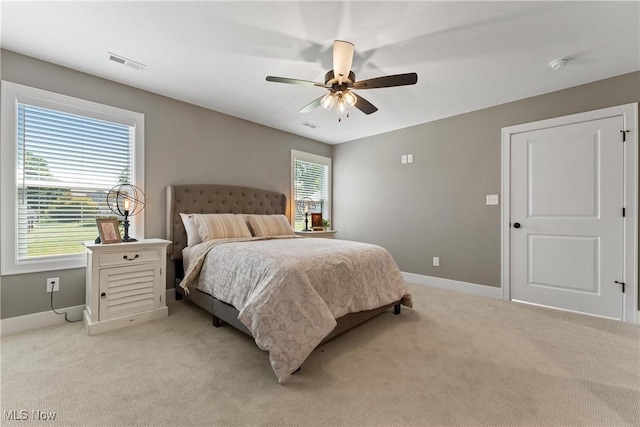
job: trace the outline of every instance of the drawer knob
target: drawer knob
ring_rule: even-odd
[[[106,298],[106,293],[102,292],[104,293],[100,293],[102,294],[100,295],[102,299]]]
[[[139,254],[136,254],[133,258],[129,258],[128,255],[124,255],[123,258],[123,259],[127,260],[132,261],[138,258],[139,258]]]

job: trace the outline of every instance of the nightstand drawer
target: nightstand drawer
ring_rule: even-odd
[[[161,257],[160,249],[148,250],[134,250],[126,251],[121,249],[116,252],[106,252],[101,254],[99,263],[100,267],[122,265],[132,265],[147,262],[159,261]]]

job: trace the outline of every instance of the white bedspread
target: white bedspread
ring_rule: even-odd
[[[206,241],[191,250],[191,262],[180,286],[187,290],[195,282],[197,288],[237,308],[240,312],[239,318],[252,333],[259,348],[268,351],[272,367],[280,383],[284,383],[293,371],[299,368],[311,352],[336,325],[336,319],[346,314],[372,309],[401,300],[404,305],[412,306],[411,298],[397,265],[387,250],[376,245],[331,239],[285,238],[273,239],[251,238]]]

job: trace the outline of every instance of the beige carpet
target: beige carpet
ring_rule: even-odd
[[[52,327],[1,338],[1,393],[2,425],[148,426],[229,425],[510,425],[587,425],[640,426],[640,328],[617,322],[411,285],[416,309],[404,309],[400,317],[387,312],[317,349],[287,385],[279,385],[268,363],[267,354],[258,349],[250,338],[228,327],[212,328],[208,314],[187,302],[172,302],[168,318],[88,338],[81,323]],[[55,421],[34,421],[32,410],[56,412]],[[25,410],[30,419],[23,421],[7,420],[7,412]]]

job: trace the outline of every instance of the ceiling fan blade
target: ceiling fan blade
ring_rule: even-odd
[[[354,52],[354,46],[352,43],[340,40],[335,40],[333,46],[333,65],[334,75],[340,85],[349,77],[351,69]]]
[[[357,95],[357,100],[354,106],[359,109],[364,113],[368,115],[373,113],[377,111],[379,109],[376,107],[368,101],[359,95]]]
[[[290,78],[282,77],[270,76],[266,76],[266,80],[270,82],[276,82],[283,83],[300,85],[305,86],[318,86],[327,88],[328,86],[326,84],[310,81]]]
[[[323,95],[308,104],[299,111],[302,113],[306,113],[310,112],[322,104],[321,103],[322,98],[326,95]]]
[[[417,73],[407,73],[403,74],[391,75],[369,79],[354,83],[354,89],[367,89],[391,87],[417,84]]]

